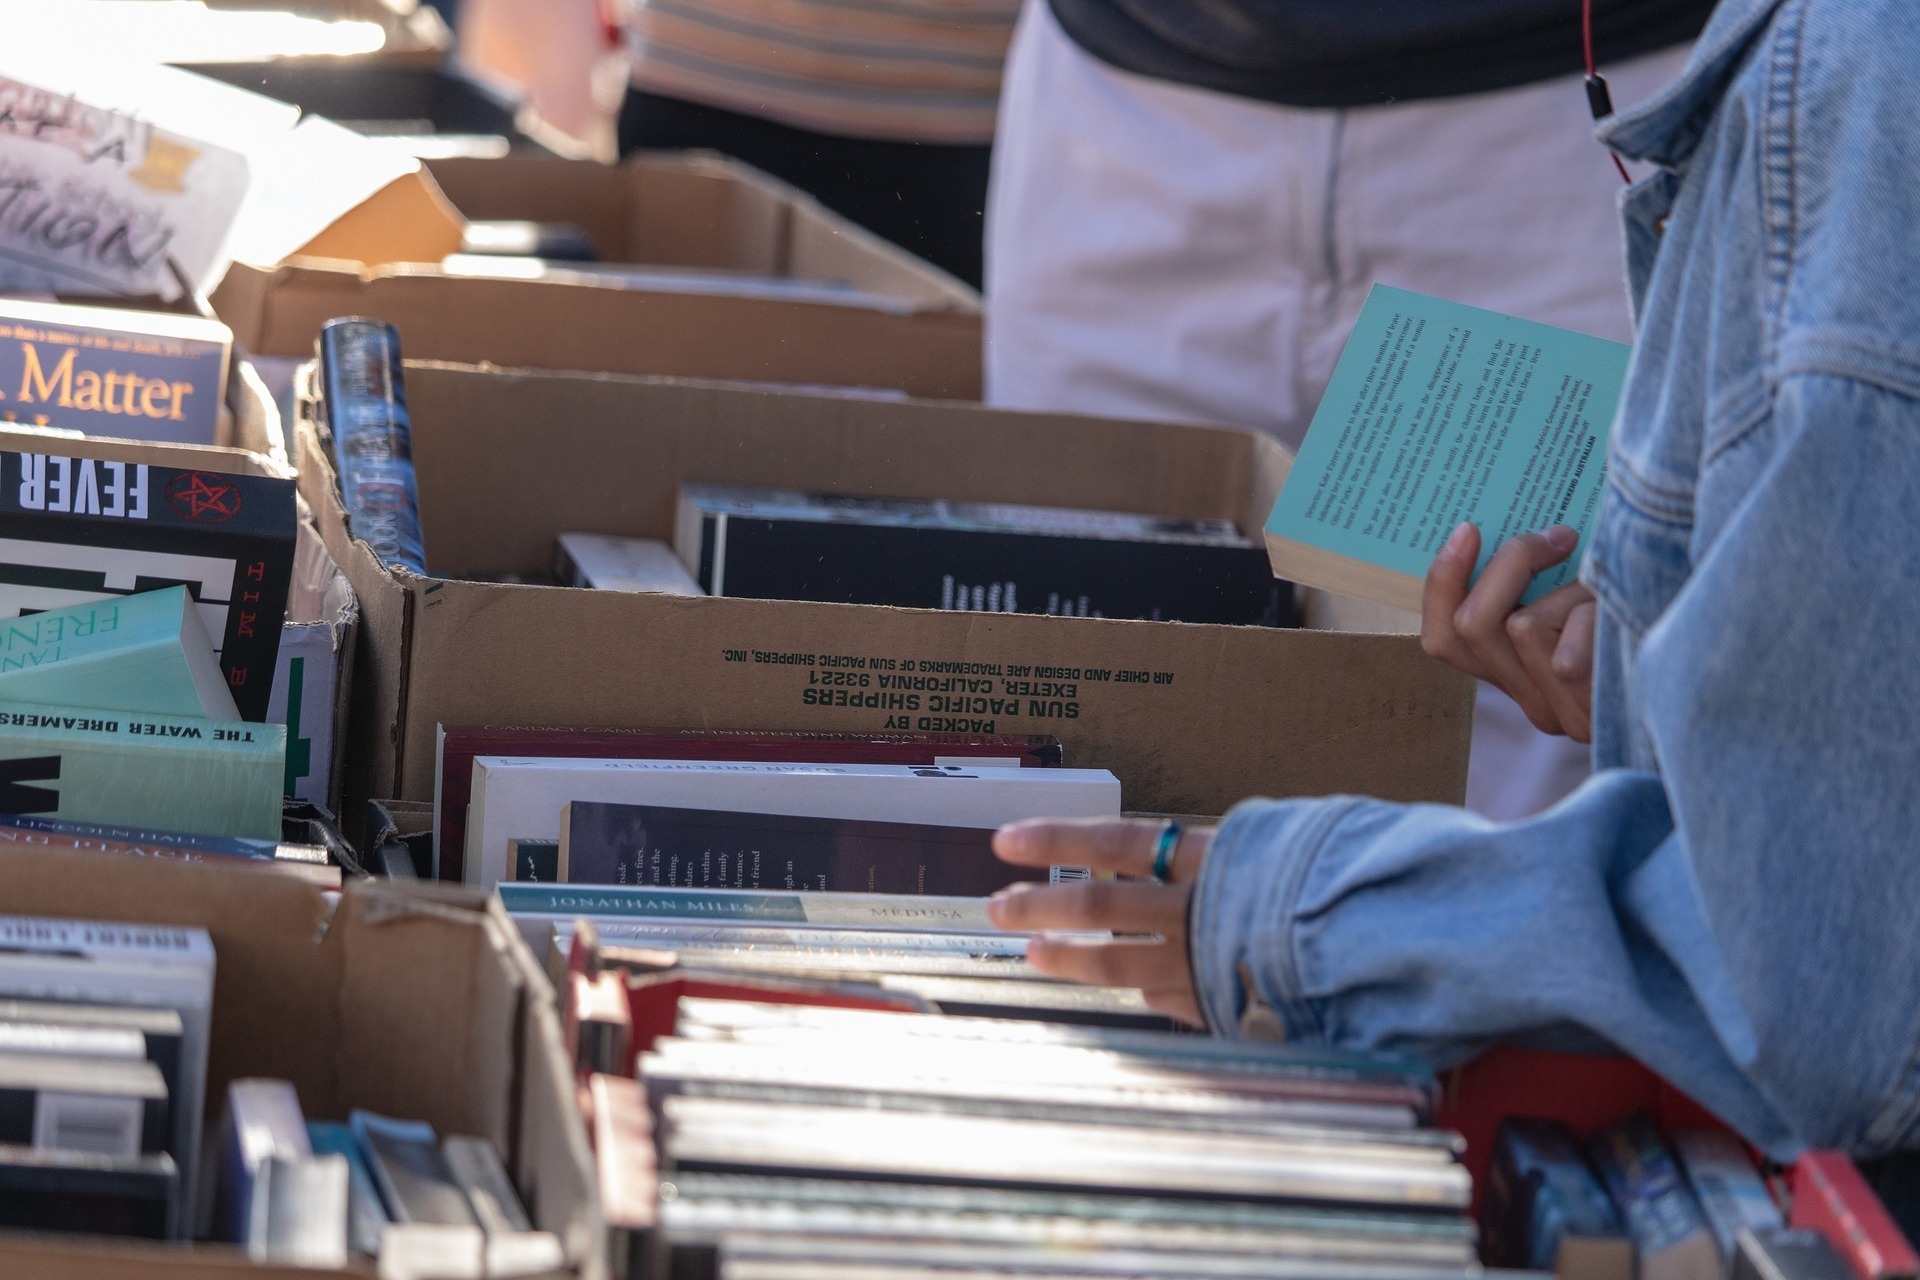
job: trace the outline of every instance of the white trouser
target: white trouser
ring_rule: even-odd
[[[1631,339],[1615,204],[1620,180],[1597,142],[1578,77],[1471,97],[1337,111],[1293,109],[1122,73],[1086,54],[1061,31],[1044,0],[1028,0],[1006,68],[987,218],[987,400],[1003,407],[1234,425],[1263,430],[1297,446],[1369,287],[1377,281],[1622,341]],[[1586,749],[1536,733],[1504,694],[1481,691],[1467,801],[1489,817],[1517,817],[1552,803],[1586,774]],[[1684,50],[1669,50],[1608,69],[1617,103],[1631,104],[1663,86],[1684,64]]]

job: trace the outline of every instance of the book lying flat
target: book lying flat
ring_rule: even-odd
[[[1291,585],[1275,581],[1257,542],[1242,535],[1231,521],[1012,505],[846,496],[689,484],[682,489],[674,548],[710,595],[996,612],[1274,626],[1293,622]]]
[[[489,890],[507,876],[509,841],[558,837],[566,805],[593,801],[837,819],[854,818],[992,830],[1008,822],[1037,817],[1118,817],[1121,805],[1120,782],[1105,770],[997,768],[603,759],[572,760],[483,756],[476,758],[465,870],[467,882]],[[768,850],[759,865],[732,863],[712,887],[818,889],[827,886],[802,881],[802,869],[775,850]],[[1010,866],[1001,884],[1017,878]]]
[[[279,725],[0,702],[0,812],[266,840],[280,836],[286,728]]]
[[[1370,294],[1265,527],[1273,572],[1305,585],[1418,611],[1426,569],[1458,524],[1471,519],[1482,532],[1479,571],[1507,538],[1564,523],[1581,533],[1580,548],[1562,564],[1538,576],[1526,597],[1530,601],[1575,579],[1602,484],[1610,435],[1632,349],[1621,344],[1377,284]]]
[[[0,699],[232,720],[240,717],[197,608],[185,588],[176,586],[21,616],[0,624]]]
[[[1059,767],[1064,761],[1059,739],[1041,735],[877,734],[818,732],[748,732],[652,728],[590,729],[439,725],[435,757],[435,855],[439,878],[456,881],[464,879],[464,855],[474,761],[478,756],[735,761],[778,760],[830,764],[968,765],[1006,767]]]
[[[562,811],[557,879],[568,884],[721,888],[736,885],[754,889],[791,885],[814,890],[806,898],[862,894],[983,899],[1015,879],[1034,879],[1043,873],[1002,863],[992,851],[993,831],[987,828],[733,812],[663,806],[573,802]],[[884,918],[871,909],[856,912],[862,923],[931,924],[961,919],[958,907],[915,914],[896,905]],[[981,900],[965,919],[968,929],[990,930]],[[812,910],[801,906],[802,920],[821,913],[820,923],[827,923],[828,904],[816,901]],[[743,913],[770,904],[736,900],[735,909]],[[778,895],[797,908],[803,895]],[[843,907],[832,922],[849,919]]]

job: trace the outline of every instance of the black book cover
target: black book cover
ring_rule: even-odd
[[[1292,585],[1274,578],[1265,548],[960,529],[925,528],[726,515],[724,539],[715,533],[719,517],[707,513],[702,520],[698,580],[713,595],[941,609],[1288,627],[1295,622]]]
[[[126,1160],[0,1144],[0,1229],[156,1239],[165,1239],[181,1186],[172,1157],[162,1154]]]
[[[120,461],[44,454],[0,453],[0,618],[109,597],[183,585],[199,605],[239,712],[247,720],[265,721],[291,579],[297,522],[294,481]]]
[[[569,806],[562,853],[563,881],[581,883],[982,897],[1018,878],[1045,878],[1046,870],[1018,869],[998,860],[991,851],[992,830],[907,823],[769,815],[659,806],[577,802]]]

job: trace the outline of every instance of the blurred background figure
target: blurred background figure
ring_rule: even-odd
[[[621,149],[711,147],[794,183],[844,215],[975,285],[980,285],[984,205],[1003,62],[1019,10],[1014,0],[638,0],[629,16],[632,87],[619,119]]]
[[[987,396],[998,406],[1255,427],[1297,447],[1369,287],[1377,281],[1625,342],[1631,335],[1615,206],[1621,178],[1590,134],[1578,0],[1028,0],[1012,50],[1001,108],[987,231]],[[1587,774],[1587,748],[1539,734],[1504,693],[1482,686],[1467,803],[1490,817],[1518,817],[1551,804]],[[1640,100],[1674,77],[1713,0],[1596,0],[1597,53],[1622,105]],[[1419,619],[1382,610],[1366,626],[1412,631]]]
[[[540,140],[565,152],[609,160],[618,155],[615,122],[627,84],[627,58],[603,0],[441,0],[437,6],[455,31],[457,55],[462,68],[481,78],[502,82],[522,93],[548,131]]]

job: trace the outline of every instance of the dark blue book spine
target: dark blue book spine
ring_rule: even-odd
[[[336,464],[352,533],[369,544],[384,563],[426,575],[416,477],[410,450],[410,428],[398,334],[389,324],[361,318],[342,318],[328,322],[318,337],[324,410],[334,442]]]

